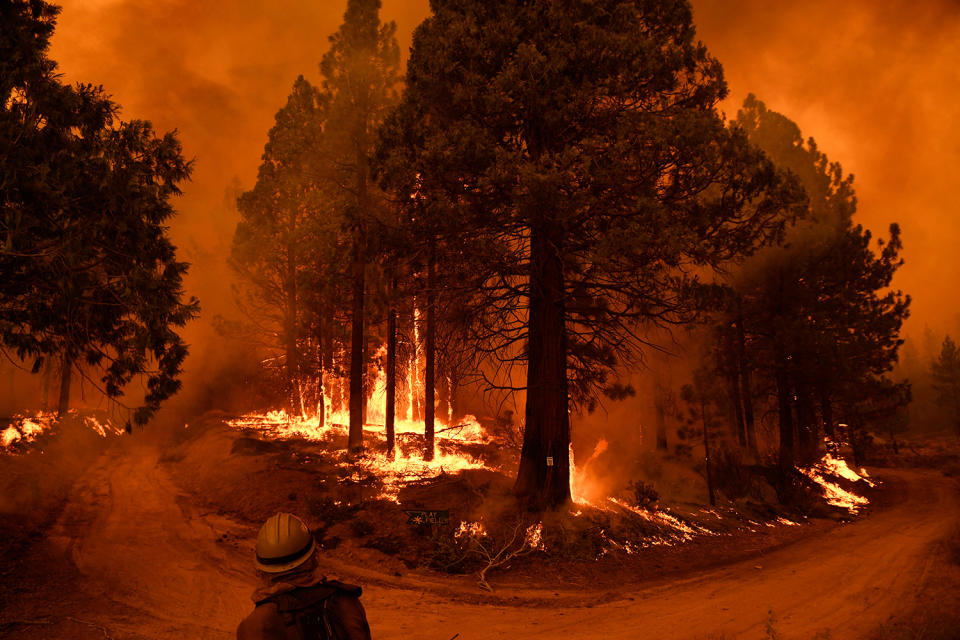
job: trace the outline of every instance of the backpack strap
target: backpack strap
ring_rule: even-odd
[[[268,603],[276,604],[280,616],[285,626],[296,628],[301,638],[310,639],[331,640],[335,638],[329,607],[331,597],[341,594],[358,599],[362,592],[362,587],[336,581],[324,581],[312,587],[294,589],[290,591],[272,595],[256,603],[257,606]]]

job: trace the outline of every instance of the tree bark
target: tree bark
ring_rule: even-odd
[[[387,455],[392,458],[395,452],[395,414],[396,382],[396,346],[397,318],[396,311],[391,302],[388,312],[387,323],[387,345],[385,383],[386,387],[385,391],[386,395],[385,420],[386,442]],[[396,285],[394,284],[391,294],[395,293]]]
[[[568,387],[566,367],[566,335],[562,244],[557,234],[551,235],[544,226],[531,228],[530,251],[527,390],[525,431],[515,491],[531,510],[538,511],[560,507],[569,502],[570,496]]]
[[[436,317],[435,270],[435,251],[432,245],[428,256],[427,275],[427,309],[425,345],[424,405],[424,427],[425,437],[424,460],[433,460],[435,447],[435,348]]]
[[[364,339],[364,265],[361,254],[361,242],[358,229],[353,240],[352,255],[352,306],[351,329],[351,354],[350,375],[348,451],[355,451],[363,448],[363,407]]]
[[[57,416],[59,418],[66,416],[70,406],[70,398],[72,374],[73,362],[73,358],[65,354],[62,356],[61,368],[61,380]]]

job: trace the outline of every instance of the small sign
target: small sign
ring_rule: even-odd
[[[403,510],[408,516],[407,524],[414,525],[440,525],[449,523],[449,510]]]
[[[550,467],[554,466],[554,458],[551,456],[547,456],[546,459],[546,467]]]

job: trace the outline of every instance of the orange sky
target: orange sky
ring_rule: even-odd
[[[960,0],[909,2],[902,0],[810,0],[791,4],[758,0],[694,0],[699,35],[725,67],[732,94],[725,108],[731,116],[749,91],[798,122],[806,135],[814,135],[823,150],[855,175],[860,204],[857,220],[881,233],[892,220],[903,225],[906,263],[896,283],[915,298],[908,332],[919,333],[925,324],[956,333],[960,327],[955,283],[960,282],[960,221],[953,186],[960,184],[960,114],[956,100],[960,79]],[[123,108],[122,117],[151,119],[160,130],[178,128],[188,156],[197,158],[194,177],[179,204],[180,213],[172,231],[186,258],[195,264],[187,286],[203,301],[206,320],[229,307],[230,294],[223,284],[228,273],[223,261],[231,240],[236,218],[224,195],[235,177],[244,188],[252,186],[267,131],[298,73],[317,79],[317,64],[340,20],[346,2],[322,0],[66,0],[51,51],[68,80],[103,84]],[[412,30],[428,13],[426,0],[384,0],[384,17],[397,20],[402,48],[408,47]]]

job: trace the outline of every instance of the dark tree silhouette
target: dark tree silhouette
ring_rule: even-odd
[[[366,367],[364,318],[367,268],[370,261],[368,239],[372,234],[374,221],[382,214],[384,206],[382,194],[371,180],[371,159],[376,131],[389,108],[396,102],[399,77],[399,50],[395,36],[395,23],[380,23],[380,0],[348,0],[343,25],[330,37],[331,49],[323,57],[320,68],[323,79],[323,90],[330,100],[328,123],[323,150],[330,169],[328,176],[335,186],[337,206],[342,213],[350,240],[351,326],[349,449],[356,450],[363,447],[363,420],[365,400],[364,373]]]
[[[241,217],[234,234],[231,261],[244,286],[238,290],[238,302],[254,325],[258,335],[275,336],[284,357],[284,386],[290,411],[300,412],[301,363],[300,353],[305,330],[304,298],[312,293],[305,290],[309,276],[308,269],[322,269],[326,262],[323,258],[336,253],[331,246],[335,230],[318,180],[317,151],[323,132],[326,107],[324,97],[300,75],[285,106],[279,110],[268,136],[254,188],[238,197],[237,204]]]
[[[407,93],[384,131],[384,171],[396,194],[421,193],[438,234],[448,237],[471,236],[483,250],[461,256],[468,277],[461,285],[472,292],[473,330],[479,349],[500,362],[521,362],[525,373],[526,415],[524,442],[516,489],[533,509],[559,506],[569,499],[569,412],[571,405],[592,407],[603,392],[622,397],[628,390],[615,377],[619,365],[629,365],[643,342],[637,330],[639,324],[681,322],[696,316],[706,296],[696,272],[751,252],[759,242],[775,237],[796,194],[736,128],[727,128],[714,106],[727,94],[720,66],[695,39],[690,7],[685,1],[474,1],[458,3],[431,2],[433,13],[416,31],[407,76]]]
[[[724,353],[721,369],[740,375],[738,394],[743,407],[752,405],[757,396],[773,395],[779,419],[779,453],[781,464],[789,468],[798,460],[807,462],[818,454],[821,433],[833,439],[837,421],[853,422],[864,397],[892,382],[882,380],[896,362],[900,328],[908,313],[910,297],[889,288],[901,261],[900,227],[891,224],[889,239],[873,242],[871,232],[851,222],[856,206],[852,175],[844,175],[839,164],[830,162],[811,139],[804,141],[797,126],[785,116],[769,110],[753,96],[748,97],[736,120],[777,165],[797,175],[809,197],[809,214],[787,232],[785,245],[767,250],[745,265],[733,282],[734,292],[727,311],[718,321]],[[908,398],[910,394],[898,392],[889,397]],[[843,407],[846,416],[835,415]]]
[[[931,373],[934,389],[937,393],[937,403],[950,413],[954,427],[960,436],[960,350],[951,338],[948,336],[944,339],[939,356],[931,365]]]
[[[157,137],[148,121],[120,122],[116,117],[118,108],[100,89],[88,85],[66,86],[59,82],[55,63],[46,56],[59,8],[39,0],[17,1],[0,4],[0,186],[0,344],[21,360],[32,360],[35,373],[47,358],[59,358],[61,365],[60,413],[68,409],[72,373],[80,372],[110,398],[120,397],[133,377],[146,376],[144,403],[133,414],[134,421],[143,425],[163,401],[179,389],[178,373],[188,349],[175,331],[198,313],[197,300],[183,301],[182,280],[188,265],[176,260],[176,251],[166,234],[166,224],[175,212],[170,202],[191,171],[173,132]]]

